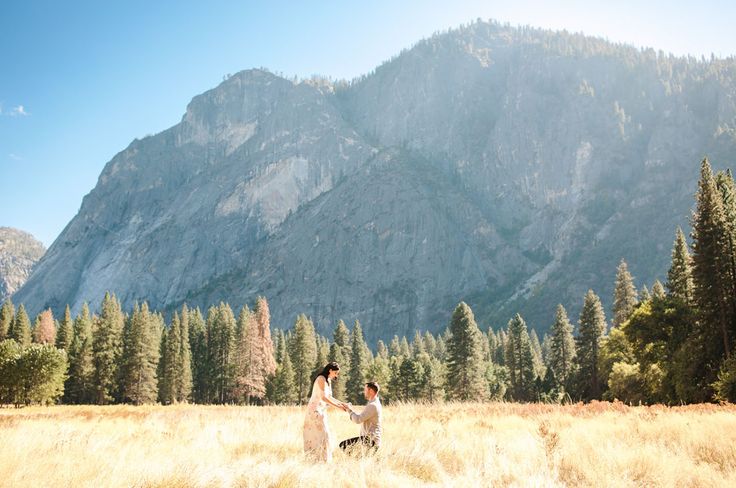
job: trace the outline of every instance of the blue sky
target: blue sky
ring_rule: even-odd
[[[423,37],[477,18],[579,32],[678,54],[730,56],[736,54],[736,2],[706,0],[699,2],[570,1],[542,2],[516,1],[363,1],[242,2],[206,1],[47,2],[4,0],[0,5],[0,224],[30,231],[48,247],[78,210],[83,197],[93,188],[105,163],[137,137],[159,132],[178,122],[192,97],[217,85],[227,73],[262,66],[289,76],[330,75],[337,78],[351,78],[366,72]]]

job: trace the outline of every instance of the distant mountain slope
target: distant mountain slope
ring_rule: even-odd
[[[9,297],[26,282],[34,266],[43,255],[46,250],[44,246],[29,233],[11,227],[0,227],[0,304]]]
[[[294,83],[258,69],[241,72],[192,100],[180,124],[155,136],[136,141],[109,162],[78,213],[50,249],[27,284],[16,296],[34,311],[48,305],[58,311],[68,302],[77,310],[85,299],[97,304],[106,289],[115,290],[127,306],[146,298],[156,308],[171,308],[185,302],[202,306],[224,299],[236,306],[264,293],[269,299],[275,326],[290,327],[299,312],[310,314],[323,334],[329,332],[338,318],[360,319],[370,340],[418,329],[444,329],[454,304],[465,298],[484,325],[503,326],[511,315],[520,310],[532,327],[543,330],[551,324],[556,303],[564,303],[574,318],[587,288],[593,288],[609,303],[616,265],[625,257],[639,284],[664,277],[676,225],[686,226],[700,160],[707,154],[717,168],[733,164],[736,154],[736,61],[677,58],[583,36],[480,22],[424,40],[352,83]]]

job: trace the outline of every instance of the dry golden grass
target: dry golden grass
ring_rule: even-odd
[[[493,403],[487,404],[397,405],[384,408],[384,446],[378,456],[355,460],[338,451],[331,465],[310,465],[303,460],[301,433],[304,409],[296,407],[173,406],[39,407],[0,410],[0,485],[16,487],[61,486],[85,487],[130,486],[148,487],[291,486],[371,487],[440,486],[736,486],[736,407],[707,405],[675,408],[655,407],[627,407],[621,404],[594,403],[590,405],[554,406]],[[356,435],[357,429],[341,411],[331,411],[329,420],[338,440]]]

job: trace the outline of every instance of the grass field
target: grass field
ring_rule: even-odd
[[[309,465],[303,460],[301,433],[304,410],[298,407],[172,406],[71,406],[0,409],[0,485],[11,487],[67,486],[82,487],[130,486],[153,487],[204,486],[305,486],[345,487],[354,486],[388,487],[421,486],[736,486],[736,407],[707,405],[674,408],[656,407],[628,407],[621,404],[595,403],[588,405],[555,406],[494,403],[486,404],[397,405],[384,408],[384,445],[379,456],[355,460],[338,451],[331,465]],[[330,411],[330,424],[338,440],[357,435],[357,428],[342,411]]]

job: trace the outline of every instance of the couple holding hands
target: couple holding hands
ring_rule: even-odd
[[[343,441],[338,445],[344,450],[351,449],[358,445],[373,450],[380,446],[382,429],[381,425],[382,407],[378,394],[380,387],[376,382],[369,382],[364,385],[364,393],[367,403],[361,413],[354,411],[351,404],[342,402],[332,397],[331,381],[339,376],[339,365],[335,362],[329,362],[323,369],[314,381],[305,419],[303,435],[305,455],[311,460],[327,462],[331,461],[334,442],[327,420],[326,411],[328,406],[338,408],[348,413],[351,421],[361,425],[360,436]]]

